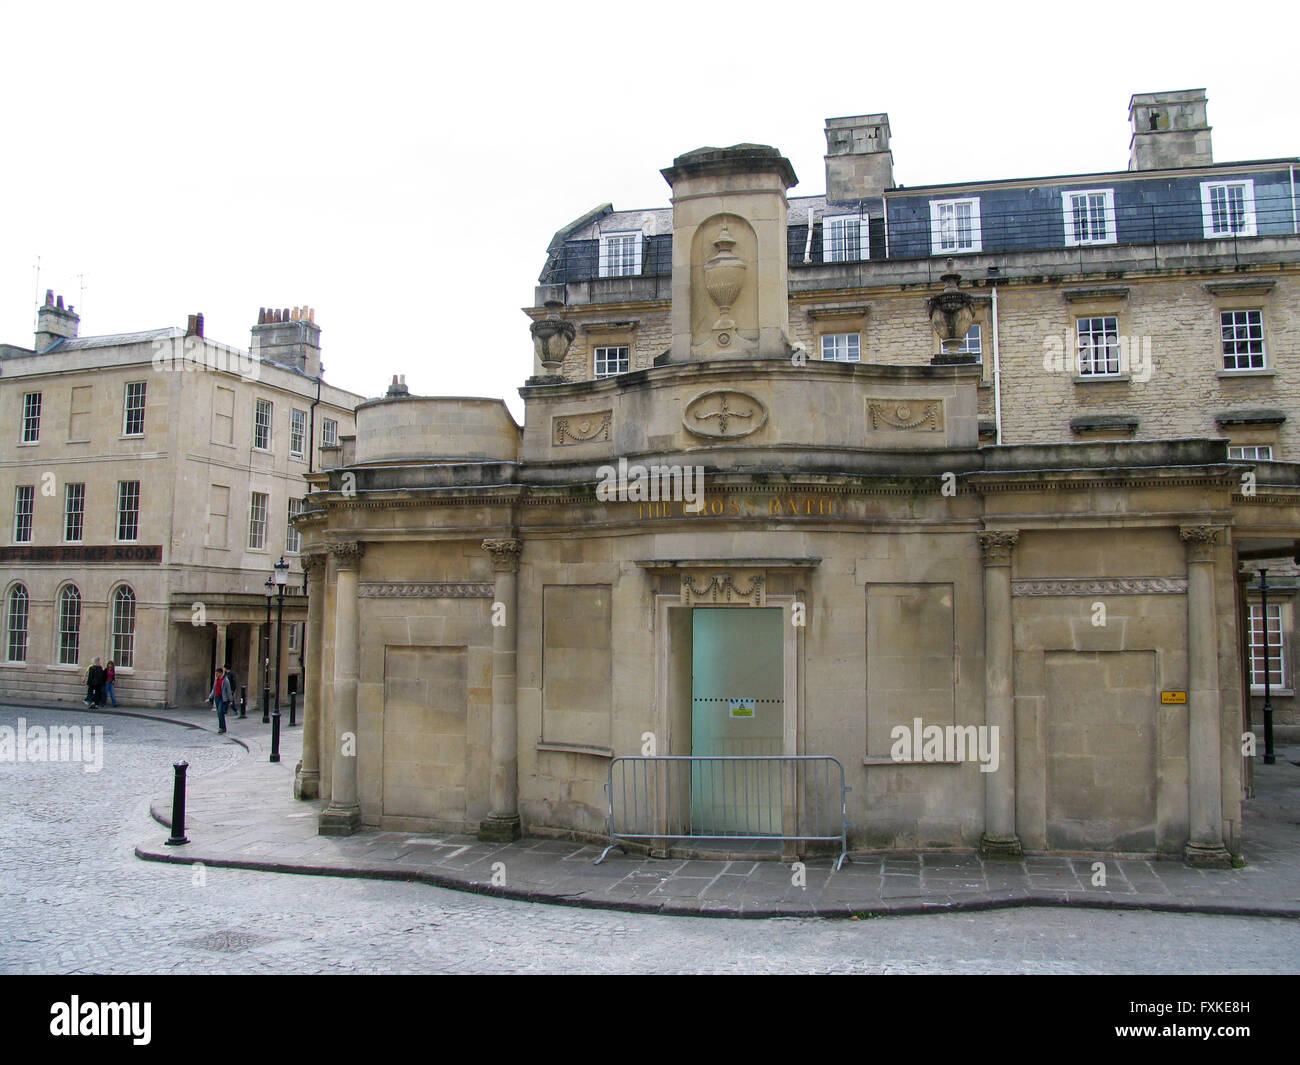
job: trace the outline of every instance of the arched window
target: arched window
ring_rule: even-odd
[[[60,591],[58,601],[59,631],[59,645],[58,660],[60,664],[77,665],[79,658],[79,653],[82,599],[76,585],[65,585]]]
[[[126,585],[119,585],[115,591],[113,597],[112,636],[112,660],[117,668],[132,668],[133,663],[136,616],[136,598],[132,589]]]
[[[25,662],[27,658],[29,598],[25,585],[17,584],[9,591],[6,614],[7,622],[6,628],[7,636],[7,660],[11,662]]]

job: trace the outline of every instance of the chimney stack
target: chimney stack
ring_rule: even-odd
[[[892,168],[893,160],[890,148],[890,127],[887,113],[826,119],[827,153],[825,157],[827,202],[836,203],[882,196],[885,190],[895,187]]]
[[[77,338],[79,329],[79,317],[71,305],[64,307],[63,299],[61,295],[56,298],[53,290],[47,290],[44,304],[39,308],[34,347],[37,352],[45,351],[61,339]]]
[[[1136,171],[1199,166],[1212,164],[1211,128],[1208,124],[1206,106],[1207,100],[1204,88],[1188,90],[1135,94],[1131,97],[1129,111],[1131,130],[1129,171]]]
[[[200,313],[189,315],[187,324],[186,337],[193,336],[200,338],[204,338],[204,315]]]
[[[253,355],[264,360],[296,368],[312,378],[321,376],[320,355],[320,327],[314,323],[314,308],[304,306],[291,308],[260,308],[256,324],[252,328],[251,350]]]

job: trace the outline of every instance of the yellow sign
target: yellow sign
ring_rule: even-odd
[[[732,697],[729,702],[730,717],[735,718],[754,718],[756,710],[756,700],[752,698],[736,698]]]
[[[1161,691],[1161,704],[1187,704],[1187,691]]]

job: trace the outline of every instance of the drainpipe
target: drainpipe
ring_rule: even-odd
[[[309,473],[314,472],[314,454],[315,450],[314,417],[316,406],[320,403],[322,379],[318,372],[316,398],[309,407],[309,436],[308,451]]]
[[[888,205],[887,198],[882,194],[882,208],[884,237],[885,257],[887,260],[890,256],[890,247],[888,217]]]
[[[815,209],[809,206],[808,213],[808,225],[803,262],[807,264],[811,262],[811,249],[815,219]]]
[[[1001,400],[1000,375],[998,290],[996,282],[992,286],[992,332],[993,374],[995,413],[995,444],[1002,445],[1002,405]]]
[[[1291,164],[1289,168],[1290,178],[1291,200],[1293,220],[1293,233],[1300,233],[1300,222],[1298,222],[1295,165]]]

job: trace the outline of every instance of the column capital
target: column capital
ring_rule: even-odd
[[[482,548],[490,554],[494,572],[517,572],[522,548],[522,541],[515,539],[484,539],[481,544]]]
[[[365,552],[366,544],[356,541],[350,541],[331,544],[328,549],[335,559],[336,567],[341,570],[359,570],[362,557]]]
[[[1179,534],[1186,547],[1189,562],[1212,562],[1220,533],[1223,529],[1219,526],[1203,525],[1180,526]]]
[[[308,581],[321,580],[325,575],[326,564],[328,559],[328,551],[321,550],[308,553],[303,553],[300,557],[300,561],[304,574]]]
[[[984,557],[985,566],[1009,566],[1011,562],[1011,554],[1018,541],[1019,530],[994,530],[979,533],[978,538]]]

